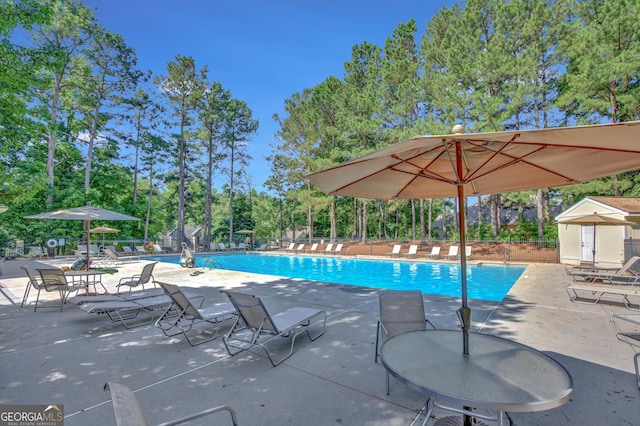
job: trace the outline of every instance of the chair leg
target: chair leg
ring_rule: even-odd
[[[26,302],[28,298],[29,292],[30,294],[31,283],[29,282],[25,290],[20,308],[22,308]]]
[[[36,312],[38,306],[40,291],[41,293],[41,289],[38,289],[37,297],[36,300],[34,308],[34,312]]]
[[[640,365],[639,367],[640,359],[640,352],[639,352],[634,355],[634,360],[636,375],[636,377],[638,389],[640,389]]]

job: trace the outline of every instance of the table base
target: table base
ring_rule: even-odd
[[[437,420],[434,424],[434,426],[463,426],[463,417],[459,416],[446,416],[448,417],[443,417]],[[484,423],[480,422],[473,422],[473,426],[489,426]]]

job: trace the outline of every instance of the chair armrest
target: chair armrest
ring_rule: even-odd
[[[168,422],[162,423],[156,426],[171,426],[180,424],[202,417],[222,411],[228,411],[231,416],[232,422],[234,426],[238,426],[237,417],[235,411],[231,407],[224,405],[215,407],[187,416]]]

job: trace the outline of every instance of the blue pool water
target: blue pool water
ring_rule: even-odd
[[[196,266],[201,267],[203,259],[210,258],[219,262],[225,269],[343,284],[380,288],[406,290],[418,289],[424,293],[455,297],[461,297],[460,268],[458,264],[450,263],[427,263],[406,261],[386,260],[381,261],[349,258],[297,256],[261,254],[242,254],[217,255],[196,255]],[[493,301],[501,301],[525,269],[525,267],[492,265],[467,265],[467,285],[468,297]],[[178,264],[180,255],[168,256],[144,257],[146,259]]]

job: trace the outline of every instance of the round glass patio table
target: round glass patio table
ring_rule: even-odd
[[[569,400],[573,392],[573,378],[564,366],[547,355],[528,346],[506,339],[486,334],[470,333],[470,356],[462,355],[462,332],[458,330],[430,330],[409,332],[388,339],[381,349],[381,360],[388,372],[402,382],[436,400],[462,407],[470,407],[498,412],[498,423],[502,423],[502,412],[523,412],[542,411],[560,406]]]

